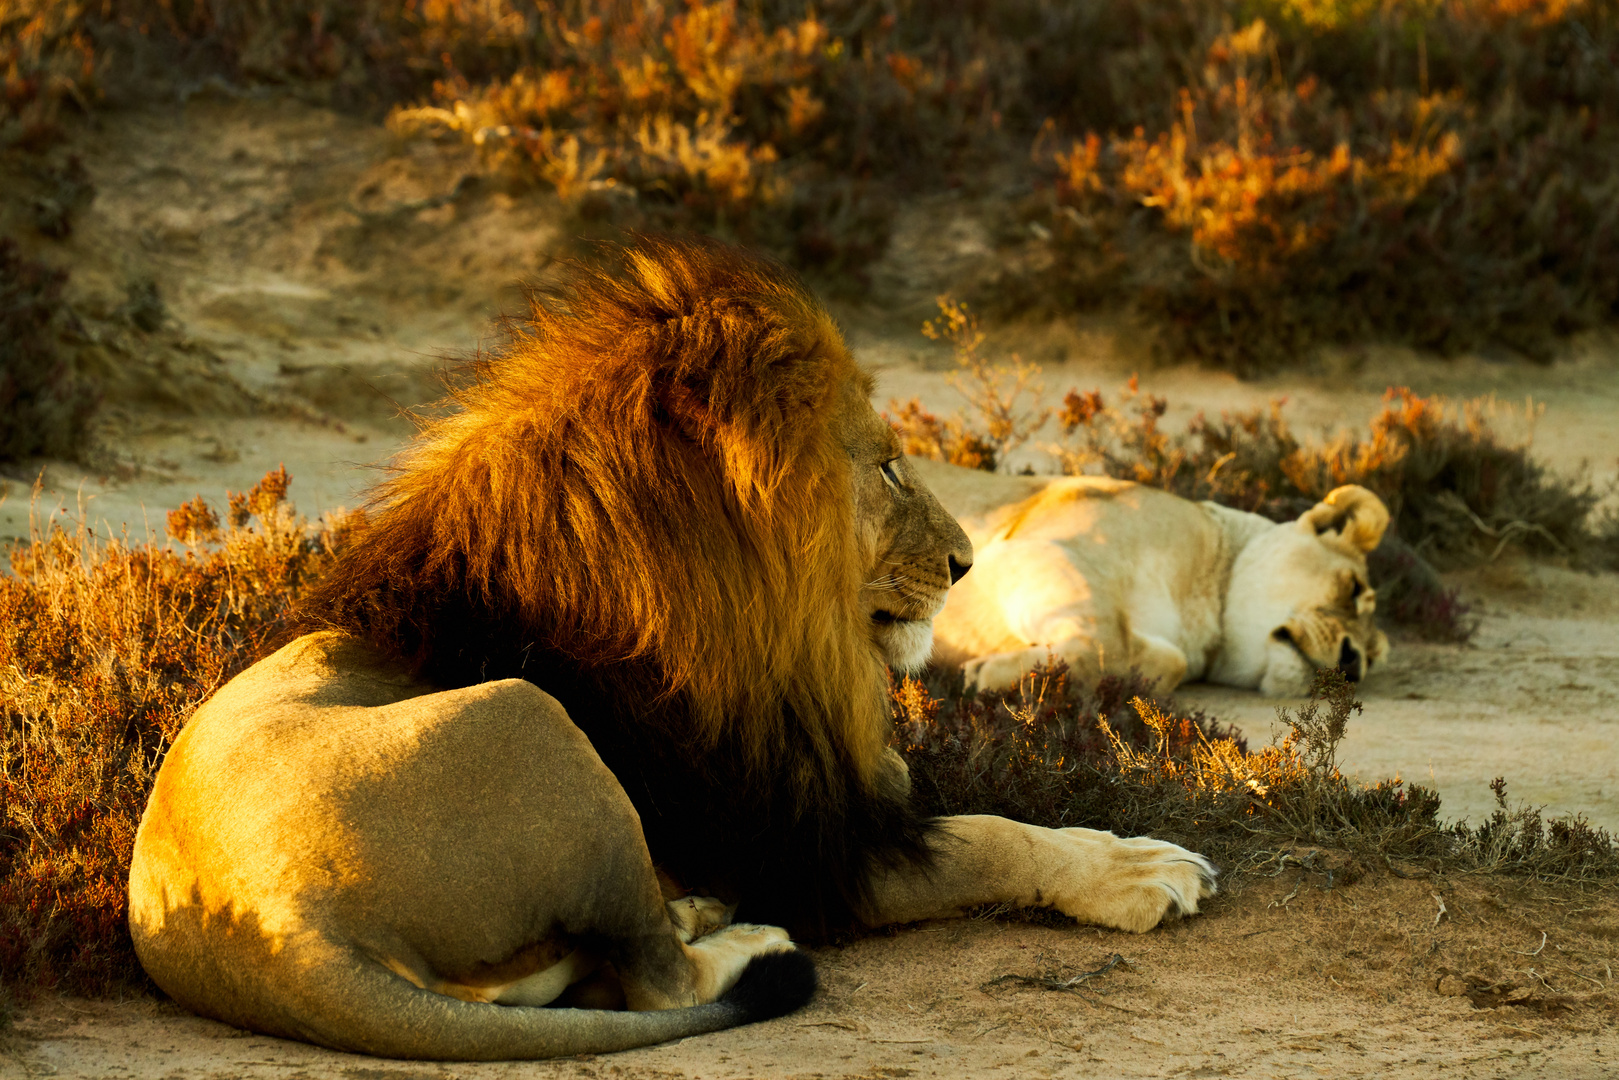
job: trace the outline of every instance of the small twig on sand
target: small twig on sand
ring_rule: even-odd
[[[1506,950],[1519,955],[1532,956],[1537,956],[1544,948],[1547,942],[1547,933],[1543,931],[1542,941],[1538,947],[1531,952],[1525,952],[1518,950]]]
[[[1119,965],[1131,963],[1119,954],[1113,953],[1103,965],[1092,971],[1082,973],[1066,979],[1060,979],[1054,975],[1032,976],[1013,974],[1005,974],[981,984],[980,989],[984,989],[1009,982],[1021,985],[1058,991],[1079,992],[1078,987],[1087,980],[1109,973]]]
[[[1050,1027],[1039,1029],[1038,1036],[1052,1045],[1062,1049],[1074,1052],[1083,1052],[1084,1048],[1082,1041],[1066,1042],[1056,1039]]]
[[[1437,928],[1441,919],[1447,914],[1447,908],[1441,896],[1436,892],[1431,892],[1431,895],[1438,905],[1438,911],[1435,916],[1433,926]]]
[[[1295,886],[1292,892],[1279,901],[1273,901],[1268,904],[1267,908],[1281,906],[1285,908],[1292,900],[1297,897],[1302,888],[1304,881],[1304,875],[1301,873],[1299,881]]]

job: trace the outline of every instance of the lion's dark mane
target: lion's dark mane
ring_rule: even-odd
[[[847,455],[827,421],[838,386],[864,379],[824,312],[790,271],[734,248],[711,243],[643,240],[610,269],[577,267],[558,296],[538,300],[505,349],[475,365],[456,413],[427,425],[390,479],[375,490],[370,516],[299,609],[297,630],[344,630],[431,684],[448,689],[504,678],[524,678],[559,699],[636,804],[654,861],[685,887],[741,902],[738,917],[817,936],[859,923],[873,870],[928,860],[929,824],[915,813],[880,761],[890,729],[882,668],[856,603],[863,568],[854,563]]]

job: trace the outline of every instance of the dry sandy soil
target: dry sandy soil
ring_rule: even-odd
[[[1618,904],[1613,896],[1492,879],[1419,880],[1311,872],[1277,853],[1274,875],[1236,879],[1201,918],[1141,936],[970,920],[920,926],[818,951],[826,990],[806,1012],[775,1023],[610,1058],[532,1066],[445,1067],[374,1062],[233,1032],[148,999],[123,1002],[50,1001],[30,1006],[0,1059],[0,1075],[225,1077],[768,1076],[1575,1076],[1619,1075]],[[550,198],[487,180],[459,145],[396,141],[379,127],[292,102],[201,96],[171,110],[105,114],[71,140],[96,190],[65,241],[30,240],[39,256],[73,270],[70,294],[81,316],[72,345],[111,385],[90,468],[43,462],[11,473],[0,509],[0,538],[26,536],[36,469],[44,489],[32,512],[42,519],[58,508],[104,535],[160,529],[163,512],[200,492],[217,504],[284,461],[306,515],[350,505],[408,431],[392,406],[430,400],[438,357],[466,353],[520,297],[516,282],[542,272],[563,218]],[[1368,780],[1397,774],[1439,788],[1449,816],[1479,819],[1493,806],[1488,780],[1504,774],[1514,797],[1619,829],[1619,576],[1592,575],[1511,556],[1454,580],[1482,618],[1478,636],[1465,648],[1398,641],[1390,664],[1369,679],[1341,758]],[[1611,483],[1619,457],[1619,344],[1595,337],[1550,368],[1492,356],[1440,362],[1395,350],[1346,351],[1286,377],[1247,383],[1196,368],[1150,368],[1128,326],[1095,320],[1001,329],[990,346],[1042,364],[1047,392],[1115,385],[1140,368],[1146,388],[1170,398],[1172,420],[1285,398],[1295,427],[1308,432],[1364,423],[1390,383],[1457,397],[1497,396],[1498,424],[1527,438],[1526,397],[1546,406],[1533,432],[1537,454],[1561,470],[1589,463],[1598,482]],[[944,378],[949,356],[915,332],[933,297],[991,255],[984,230],[956,207],[928,204],[909,211],[865,301],[837,309],[859,354],[882,372],[881,400],[915,396],[946,412],[958,403]],[[17,161],[0,161],[0,232],[23,234],[31,200],[58,182]],[[1264,738],[1276,701],[1199,685],[1181,695]],[[1003,975],[1080,975],[1118,953],[1124,961],[1068,992],[989,981]]]

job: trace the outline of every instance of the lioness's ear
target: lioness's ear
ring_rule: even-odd
[[[1345,485],[1335,489],[1322,501],[1298,519],[1298,526],[1316,535],[1329,531],[1338,531],[1343,538],[1368,554],[1377,547],[1390,521],[1389,512],[1380,498],[1369,490],[1358,485]]]

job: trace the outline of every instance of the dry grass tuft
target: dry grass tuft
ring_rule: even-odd
[[[937,301],[941,317],[923,323],[923,335],[952,345],[958,370],[947,376],[947,382],[965,398],[967,408],[978,420],[974,427],[961,414],[942,420],[925,410],[918,398],[904,403],[891,399],[887,417],[901,435],[904,453],[932,458],[965,467],[994,471],[1046,424],[1052,411],[1039,403],[1044,388],[1036,381],[1041,369],[1014,355],[1008,363],[991,360],[983,351],[985,337],[977,317],[966,304],[941,296]]]
[[[136,828],[162,755],[195,707],[259,656],[282,629],[286,612],[342,539],[353,519],[338,518],[310,527],[285,500],[288,475],[280,468],[245,495],[233,495],[227,524],[199,498],[169,515],[169,535],[182,547],[99,537],[49,521],[10,552],[11,575],[0,576],[0,960],[0,988],[22,993],[46,990],[98,994],[144,982],[127,934],[127,872]]]
[[[962,697],[908,678],[895,690],[896,746],[909,763],[915,797],[931,813],[997,813],[1049,827],[1083,826],[1170,838],[1209,855],[1226,867],[1252,870],[1297,843],[1347,852],[1354,861],[1350,876],[1399,862],[1420,872],[1446,870],[1528,874],[1551,880],[1619,881],[1619,848],[1608,834],[1575,817],[1546,822],[1535,808],[1506,809],[1503,784],[1498,789],[1502,809],[1481,825],[1442,825],[1435,793],[1394,779],[1366,787],[1344,778],[1336,766],[1337,747],[1360,704],[1339,672],[1321,671],[1309,702],[1294,712],[1277,709],[1283,736],[1272,746],[1251,750],[1240,734],[1199,712],[1183,713],[1138,682],[1110,677],[1091,695],[1073,692],[1060,661],[1030,673],[1007,695]]]

